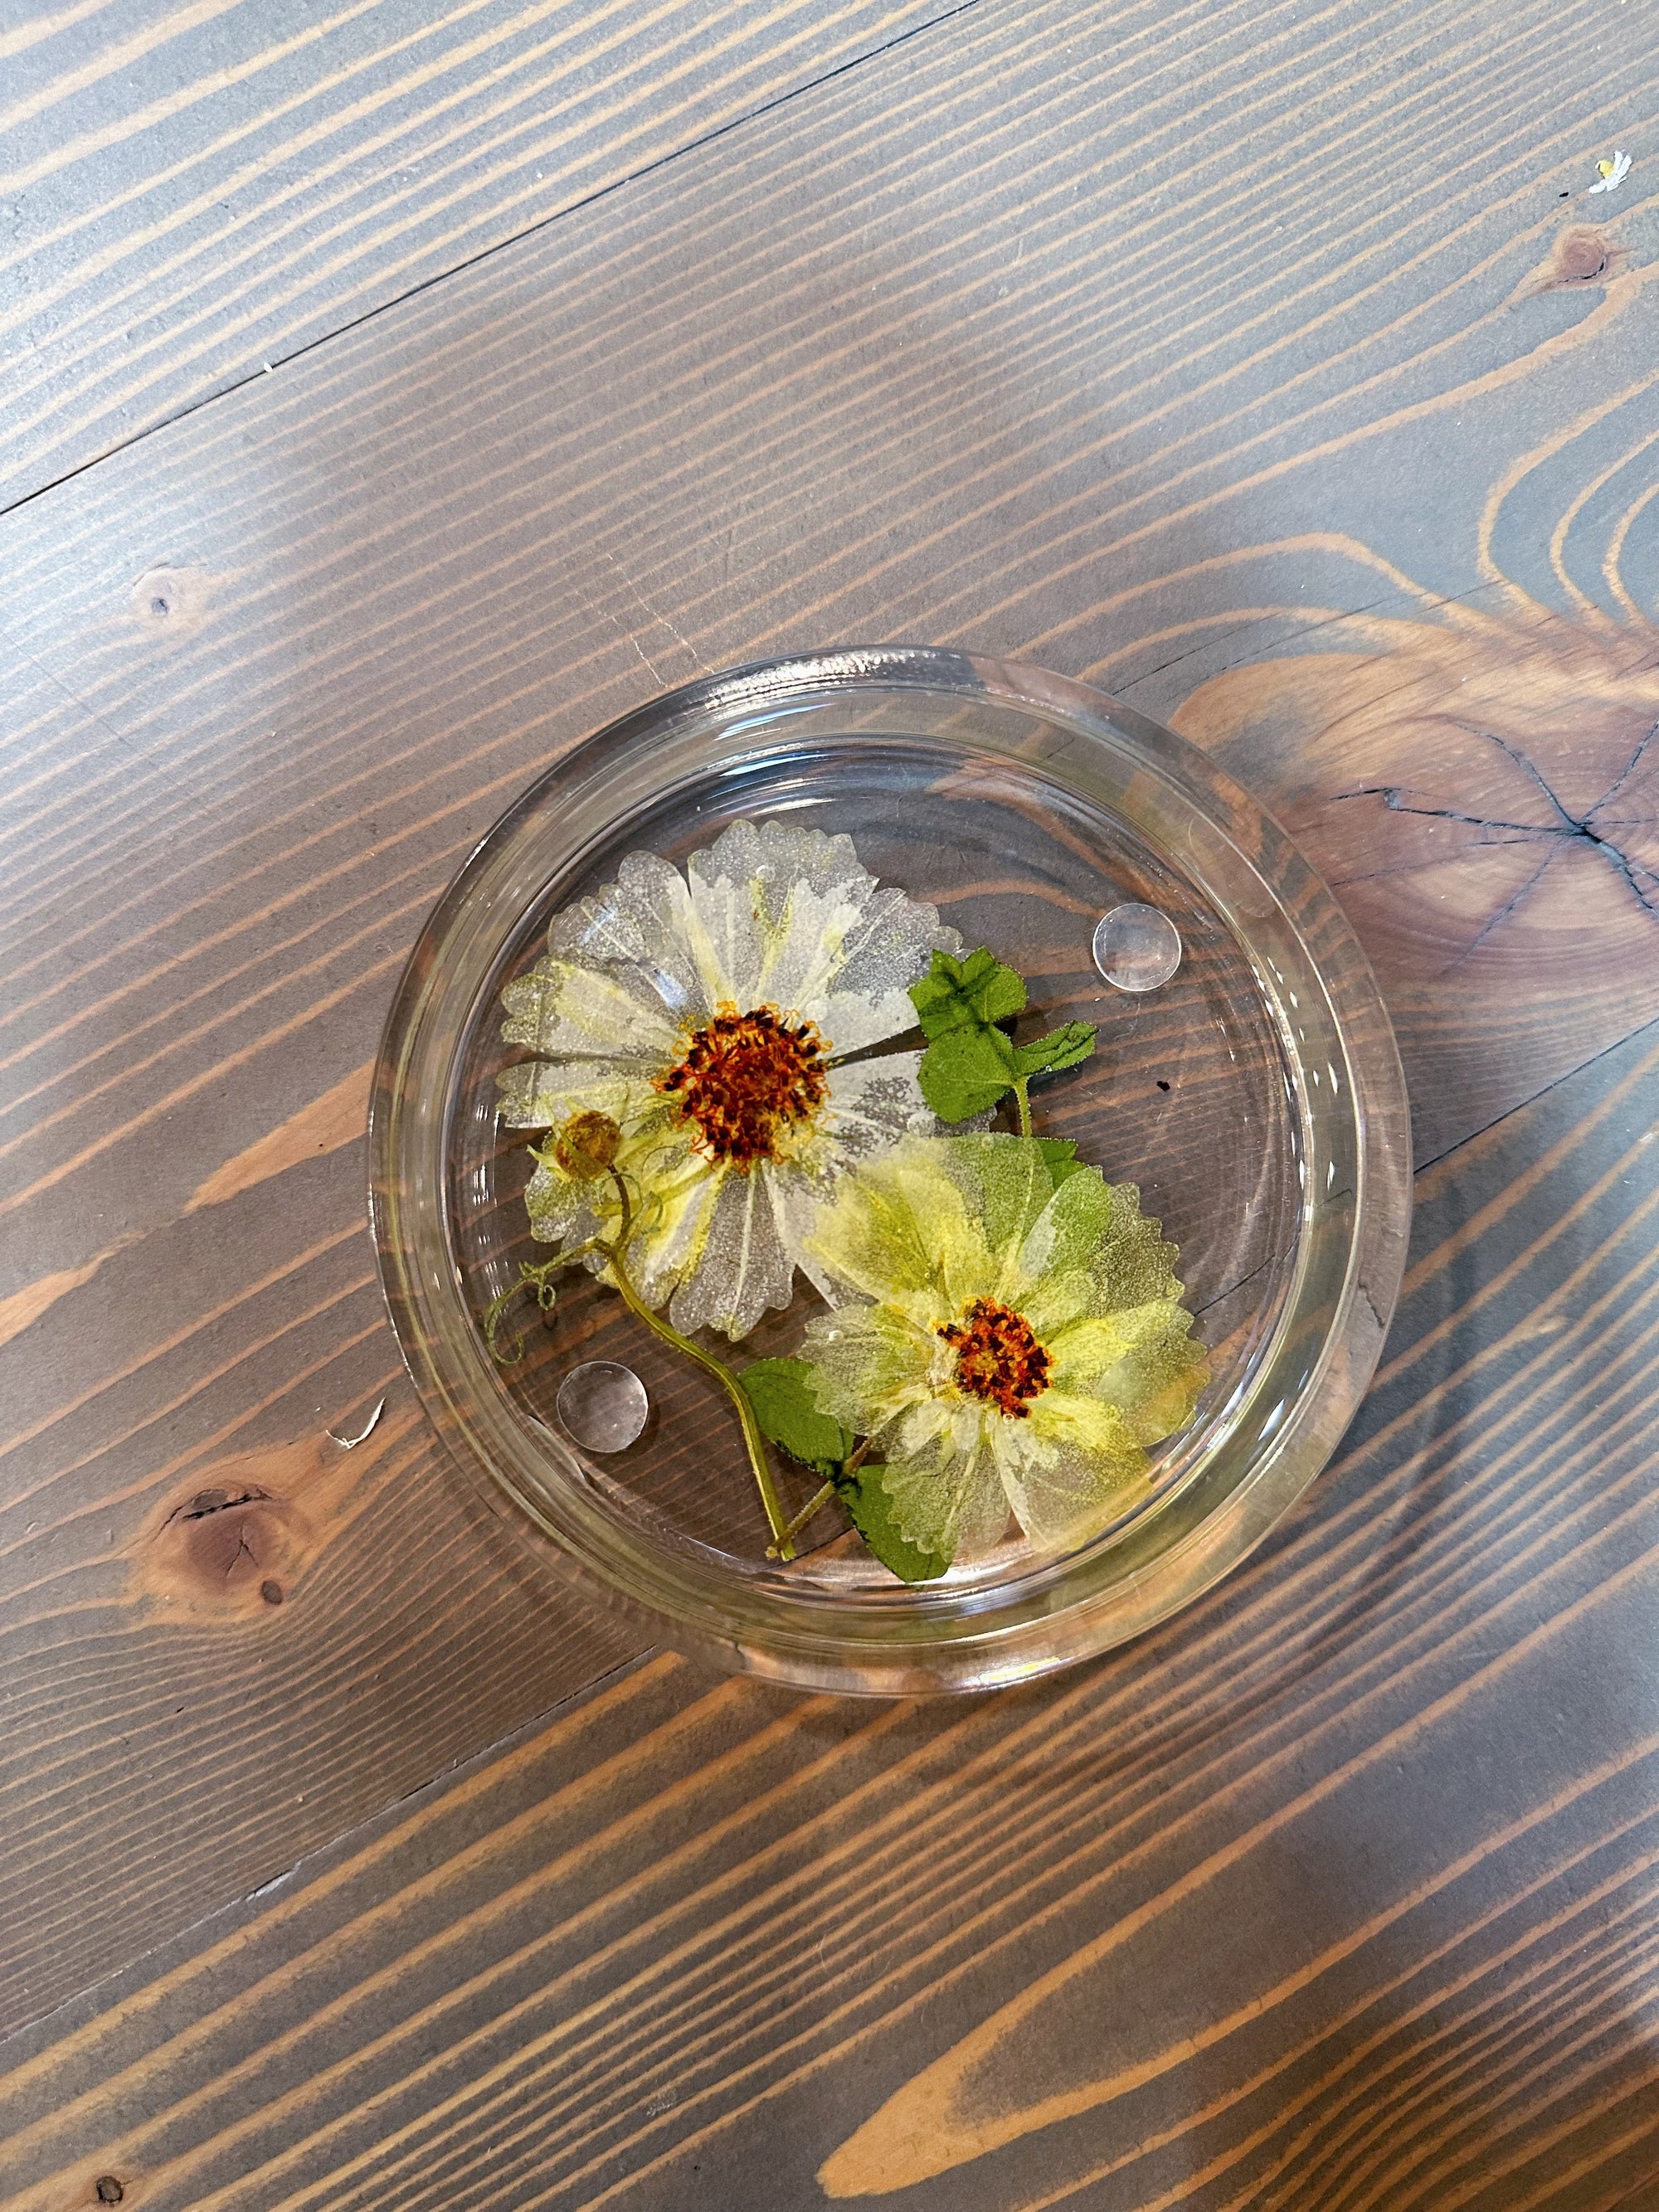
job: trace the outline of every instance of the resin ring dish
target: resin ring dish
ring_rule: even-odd
[[[889,648],[787,659],[709,678],[655,701],[568,750],[488,834],[429,919],[399,987],[381,1045],[371,1117],[371,1211],[389,1310],[411,1379],[451,1454],[546,1570],[684,1650],[810,1689],[896,1696],[996,1687],[1074,1662],[1149,1627],[1198,1596],[1249,1552],[1326,1463],[1373,1374],[1401,1280],[1411,1203],[1407,1099],[1391,1030],[1364,955],[1328,890],[1279,829],[1194,747],[1086,688],[1035,669],[921,648]],[[659,1344],[606,1287],[576,1268],[562,1279],[553,1316],[520,1300],[521,1357],[503,1366],[485,1348],[482,1316],[546,1250],[528,1234],[525,1134],[500,1122],[495,1079],[517,1054],[501,1042],[501,990],[535,964],[554,914],[613,878],[625,854],[647,850],[679,866],[744,818],[849,834],[862,864],[1024,974],[1040,1024],[1097,1024],[1096,1056],[1032,1092],[1038,1133],[1067,1138],[1115,1183],[1133,1183],[1173,1243],[1211,1376],[1192,1424],[1158,1449],[1147,1490],[1080,1549],[1054,1556],[1018,1535],[926,1584],[898,1583],[829,1510],[787,1565],[765,1559],[767,1533],[731,1408],[714,1384]],[[1179,964],[1152,988],[1115,988],[1095,961],[1097,925],[1121,908],[1150,908],[1174,927]],[[598,1361],[637,1375],[645,1407],[584,1452],[557,1410],[572,1373]],[[733,1366],[795,1352],[817,1297],[802,1280],[792,1305],[719,1354]],[[810,1471],[780,1462],[779,1486],[793,1515],[817,1486]]]

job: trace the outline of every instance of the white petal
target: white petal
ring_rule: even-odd
[[[525,1200],[533,1236],[539,1241],[577,1244],[597,1231],[600,1223],[591,1205],[592,1186],[574,1182],[538,1165],[527,1187]]]
[[[829,1073],[827,1098],[817,1116],[817,1130],[824,1145],[834,1146],[837,1170],[883,1152],[907,1135],[933,1135],[939,1126],[920,1091],[917,1078],[921,1053],[910,1051],[834,1068]]]
[[[819,1206],[827,1186],[823,1175],[812,1173],[796,1162],[776,1162],[766,1168],[775,1217],[781,1245],[792,1264],[799,1267],[829,1304],[837,1304],[842,1294],[827,1278],[805,1248],[814,1229]]]
[[[933,908],[911,902],[896,888],[882,889],[860,862],[851,840],[769,821],[757,823],[733,823],[706,853],[694,854],[687,866],[693,903],[731,976],[737,1002],[745,1008],[767,1002],[818,1017],[814,1009],[836,990],[849,989],[862,1000],[885,1003],[895,1016],[894,996],[925,971],[932,948],[958,949],[958,933],[940,924]],[[902,1018],[854,1042],[836,1037],[836,1050],[846,1051],[912,1024],[915,1011],[905,1006]]]
[[[671,1065],[680,1028],[642,977],[629,971],[605,972],[549,956],[531,972],[506,987],[501,998],[508,1017],[501,1030],[504,1042],[525,1044],[543,1056],[599,1057],[629,1061],[639,1066]]]
[[[835,987],[881,1003],[888,1002],[927,970],[932,950],[960,952],[963,941],[958,932],[940,921],[933,906],[913,901],[895,887],[874,889],[863,902],[859,923],[847,933]],[[906,994],[903,1027],[912,1026],[916,1017]]]
[[[500,1099],[498,1118],[508,1127],[549,1129],[562,1123],[578,1112],[602,1112],[626,1129],[645,1121],[670,1118],[673,1110],[652,1087],[648,1079],[615,1060],[568,1060],[554,1065],[532,1061],[505,1069],[496,1079]]]
[[[836,891],[860,899],[875,884],[859,861],[851,840],[770,819],[757,823],[742,819],[731,824],[707,851],[693,855],[688,867],[695,891],[698,875],[713,883],[722,877],[754,886],[763,923],[775,931],[782,919],[791,891],[800,883],[821,896]]]
[[[707,963],[724,978],[726,987],[723,995],[745,1012],[762,1001],[759,983],[764,954],[763,902],[749,878],[731,866],[729,848],[735,831],[752,827],[740,823],[726,832],[709,852],[693,854],[688,863],[689,891],[695,927]]]
[[[623,863],[619,881],[574,902],[555,916],[548,933],[549,950],[555,957],[586,965],[635,963],[647,956],[646,935],[641,925],[655,898],[651,888],[641,900],[629,887],[629,878],[660,869],[677,884],[680,882],[675,871],[648,855],[631,855]]]
[[[764,1167],[745,1175],[728,1171],[722,1178],[693,1275],[675,1292],[669,1311],[674,1326],[686,1334],[700,1327],[719,1328],[734,1340],[750,1333],[768,1309],[787,1307],[793,1294],[793,1266],[785,1252],[775,1215]]]
[[[580,964],[633,967],[677,1020],[698,1027],[729,991],[729,979],[717,969],[712,970],[685,881],[672,865],[653,854],[632,854],[621,863],[617,881],[560,913],[549,930],[550,952]]]
[[[856,900],[836,890],[822,895],[804,881],[790,888],[781,915],[764,933],[757,994],[762,1001],[807,1012],[821,1006],[843,966],[846,933],[858,924],[860,908]]]
[[[817,999],[802,1004],[799,1010],[816,1024],[831,1055],[840,1058],[911,1030],[916,1026],[916,1012],[906,989],[897,989],[876,999],[838,988]]]
[[[921,1054],[913,1052],[831,1070],[826,1101],[816,1117],[812,1135],[797,1154],[769,1166],[781,1237],[787,1252],[830,1305],[841,1303],[848,1291],[819,1261],[811,1248],[823,1203],[832,1196],[837,1177],[852,1165],[885,1152],[907,1134],[931,1134],[938,1126],[915,1082]]]
[[[646,1216],[640,1232],[629,1243],[629,1265],[635,1286],[648,1306],[659,1307],[696,1267],[704,1250],[726,1172],[686,1146],[677,1158],[669,1146],[658,1154],[643,1177],[647,1191]]]

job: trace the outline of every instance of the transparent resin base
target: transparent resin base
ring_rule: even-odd
[[[526,794],[486,838],[428,923],[400,988],[381,1051],[372,1121],[373,1211],[389,1307],[412,1378],[449,1446],[553,1573],[646,1620],[668,1642],[801,1686],[891,1695],[994,1686],[1071,1662],[1146,1627],[1204,1589],[1257,1542],[1329,1456],[1371,1376],[1399,1284],[1410,1207],[1406,1099],[1392,1036],[1364,959],[1330,896],[1279,830],[1194,748],[1096,694],[1036,670],[901,647],[836,653],[738,671],[674,692],[585,742]],[[1071,1138],[1112,1182],[1132,1182],[1173,1242],[1212,1376],[1193,1425],[1156,1452],[1153,1480],[1111,1525],[1074,1553],[1046,1556],[1017,1534],[930,1584],[904,1587],[876,1562],[832,1509],[810,1524],[799,1560],[767,1562],[768,1533],[730,1407],[715,1388],[580,1269],[565,1275],[550,1326],[523,1300],[524,1358],[502,1368],[485,1351],[480,1318],[526,1261],[547,1256],[528,1233],[526,1137],[498,1122],[501,987],[534,965],[554,912],[613,878],[623,856],[643,849],[681,864],[733,820],[772,818],[853,836],[861,863],[1024,974],[1042,1027],[1078,1019],[1099,1025],[1095,1058],[1033,1091],[1038,1133]],[[720,1353],[735,1365],[794,1351],[817,1298],[803,1281],[791,1306]],[[814,1476],[780,1461],[779,1485],[793,1513],[817,1488]],[[613,1375],[579,1372],[597,1361],[636,1376],[642,1395]]]

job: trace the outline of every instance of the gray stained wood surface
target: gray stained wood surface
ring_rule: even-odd
[[[268,12],[65,9],[0,32],[7,102],[78,118],[64,313],[83,335],[27,368],[43,428],[10,410],[18,486],[70,475],[3,518],[1,1075],[0,2022],[17,2029],[5,2187],[29,2208],[88,2203],[106,2173],[137,2203],[793,2205],[860,2191],[947,2206],[1555,2207],[1659,2203],[1646,1880],[1652,1839],[1651,1230],[1659,833],[1653,9],[1649,4],[974,5],[957,10],[731,9],[729,93],[686,16],[641,9],[313,16],[289,112],[241,64],[282,33]],[[1288,821],[1361,928],[1400,1028],[1423,1170],[1414,1269],[1381,1379],[1337,1468],[1245,1572],[1156,1637],[1048,1687],[922,1714],[797,1702],[659,1658],[551,1720],[551,1709],[640,1655],[640,1638],[543,1586],[428,1444],[382,1319],[361,1203],[367,1066],[400,963],[447,874],[522,783],[587,728],[696,670],[793,647],[895,636],[960,643],[1084,675],[1188,730]],[[295,189],[245,203],[246,253],[172,222],[250,133]],[[568,162],[530,202],[512,118],[563,99]],[[290,360],[110,453],[106,448],[228,381],[255,310]],[[425,198],[379,174],[388,121],[456,151]],[[143,354],[108,355],[109,285],[148,305]],[[332,161],[354,259],[327,265]],[[1587,193],[1615,144],[1636,155],[1619,194]]]
[[[7,425],[0,507],[13,503],[222,391],[259,374],[434,279],[950,11],[921,0],[685,0],[685,4],[514,4],[514,0],[76,0],[0,26],[0,181],[9,222],[0,257],[0,416]]]

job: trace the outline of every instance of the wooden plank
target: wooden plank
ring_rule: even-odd
[[[0,1745],[12,2020],[26,2017],[502,1734],[636,1647],[549,1602],[417,1443],[404,1397],[343,1478],[322,1432],[352,1433],[395,1373],[360,1219],[361,1162],[340,1134],[409,941],[455,862],[526,779],[588,726],[702,665],[864,635],[935,636],[1101,675],[1166,714],[1199,678],[1345,639],[1376,655],[1382,617],[1432,628],[1435,598],[1463,593],[1498,625],[1492,653],[1541,665],[1528,757],[1584,819],[1620,817],[1617,854],[1652,864],[1639,665],[1589,734],[1547,671],[1605,631],[1583,610],[1559,633],[1540,601],[1558,523],[1565,570],[1640,637],[1574,532],[1589,531],[1625,591],[1650,591],[1626,457],[1654,370],[1650,202],[1628,197],[1604,221],[1623,258],[1568,289],[1530,289],[1614,123],[1651,92],[1655,57],[1639,42],[1598,49],[1592,7],[1395,5],[1013,7],[974,9],[110,459],[7,520],[8,631],[80,733],[9,845],[0,901],[9,945],[0,1111],[9,1313],[29,1321],[0,1351],[8,1437],[0,1607],[15,1724]],[[1399,984],[1417,902],[1387,943],[1426,1157],[1444,1151],[1652,1012],[1646,898],[1577,833],[1572,867],[1601,869],[1597,973],[1514,923],[1513,851],[1463,839],[1452,871],[1474,961],[1425,927],[1420,1000]],[[214,1617],[170,1615],[187,1572],[152,1564],[204,1492],[251,1487],[242,1455],[276,1452],[298,1518],[223,1504],[278,1565]],[[1253,692],[1194,724],[1277,797],[1340,757],[1323,728],[1284,717],[1278,762]],[[1437,766],[1431,803],[1503,820],[1487,745]]]
[[[1425,1175],[1408,1287],[1378,1385],[1336,1466],[1253,1562],[1181,1620],[1063,1681],[980,1702],[872,1708],[708,1680],[667,1658],[431,1790],[76,2001],[8,2045],[3,2111],[16,2212],[88,2201],[103,2173],[148,2207],[719,2207],[748,2212],[902,2191],[922,2212],[1034,2212],[1049,2207],[1601,2212],[1646,2202],[1659,2175],[1659,2072],[1649,2027],[1659,1990],[1659,1687],[1643,1654],[1659,1577],[1659,1512],[1648,1476],[1659,1294],[1659,1025],[1650,1027]]]
[[[923,0],[334,0],[320,10],[301,0],[106,0],[47,11],[4,33],[0,116],[9,233],[0,258],[0,416],[5,422],[3,507],[559,214],[948,12]]]

